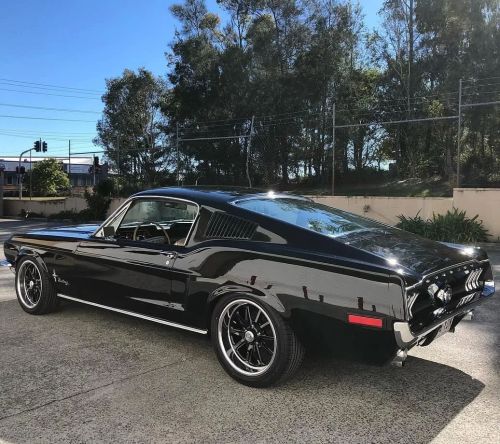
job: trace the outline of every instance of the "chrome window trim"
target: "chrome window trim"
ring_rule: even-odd
[[[69,300],[77,302],[104,309],[115,312],[142,319],[176,328],[185,330],[204,335],[208,333],[208,330],[200,329],[182,324],[177,323],[149,316],[134,312],[113,307],[84,300],[70,296],[62,294],[58,294],[58,297]]]
[[[91,237],[101,239],[101,237],[97,237],[96,235],[99,231],[113,220],[126,206],[129,207],[136,200],[158,199],[171,200],[188,203],[196,206],[197,212],[193,220],[189,231],[186,237],[186,240],[183,246],[186,246],[189,242],[191,235],[200,213],[200,205],[193,201],[186,199],[161,195],[140,195],[136,196],[131,196],[110,215],[99,227],[99,228],[92,233]],[[127,210],[125,210],[124,213],[125,215]]]
[[[239,206],[237,204],[245,201],[263,199],[272,200],[282,198],[280,199],[286,198],[305,201],[312,201],[312,199],[300,195],[296,195],[281,193],[273,193],[271,196],[267,193],[261,193],[263,194],[254,195],[247,197],[241,198],[237,198],[228,202],[235,206]]]

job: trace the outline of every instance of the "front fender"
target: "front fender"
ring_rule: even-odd
[[[49,273],[48,267],[39,252],[29,247],[24,247],[24,246],[19,248],[17,255],[15,258],[13,266],[16,267],[17,263],[24,257],[31,257],[36,260],[36,261],[42,268],[45,272]]]

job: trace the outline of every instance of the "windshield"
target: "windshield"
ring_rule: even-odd
[[[359,231],[385,228],[382,224],[330,207],[306,200],[291,198],[254,198],[235,202],[237,206],[269,217],[323,234],[330,237],[336,237]]]

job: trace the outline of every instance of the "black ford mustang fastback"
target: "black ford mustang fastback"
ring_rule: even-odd
[[[293,195],[242,189],[216,189],[193,187],[152,189],[132,196],[100,226],[88,225],[47,229],[14,235],[4,244],[5,255],[16,271],[16,291],[20,305],[27,313],[42,314],[56,309],[60,298],[84,303],[202,334],[210,334],[218,358],[225,370],[238,381],[253,386],[266,386],[289,377],[301,364],[306,338],[318,335],[330,342],[343,342],[354,336],[366,339],[382,357],[404,360],[407,350],[416,345],[427,345],[442,333],[453,330],[466,314],[494,293],[492,270],[486,253],[480,249],[434,242],[388,226]]]

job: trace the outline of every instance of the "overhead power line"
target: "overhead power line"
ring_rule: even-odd
[[[19,86],[26,85],[35,85],[39,86],[50,87],[59,89],[79,91],[85,92],[102,94],[102,91],[90,89],[82,88],[78,88],[58,85],[41,83],[16,80],[12,79],[0,78],[0,81],[5,82],[11,82],[19,84]]]
[[[49,131],[33,129],[34,130],[20,129],[0,128],[0,131],[4,131],[21,133],[23,134],[27,133],[44,134],[52,134],[68,136],[79,135],[92,135],[96,133],[94,132],[73,132],[69,133],[67,132]]]
[[[19,88],[26,88],[26,91],[31,90],[40,90],[54,92],[61,92],[65,93],[66,92],[78,94],[83,96],[96,97],[100,97],[100,94],[92,93],[85,92],[60,89],[47,87],[37,86],[29,86],[6,82],[0,82],[1,87],[2,86],[14,87]]]
[[[71,119],[51,118],[24,116],[1,115],[0,115],[0,118],[5,118],[22,119],[37,120],[58,121],[79,122],[96,123],[96,121],[94,120],[87,120]]]
[[[39,95],[50,96],[64,97],[71,98],[85,99],[94,100],[100,100],[100,98],[98,97],[78,96],[72,95],[56,94],[43,92],[33,91],[29,91],[17,90],[6,88],[0,88],[0,90],[5,91],[15,92],[22,93]]]
[[[81,113],[98,114],[102,114],[100,111],[83,110],[64,108],[57,108],[37,106],[24,105],[5,103],[0,103],[0,106],[21,108],[34,109],[36,109],[53,111],[68,112]]]

